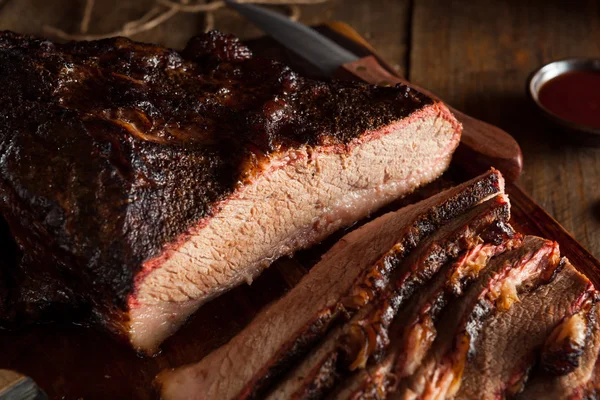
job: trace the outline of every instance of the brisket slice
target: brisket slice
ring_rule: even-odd
[[[519,292],[532,289],[552,278],[559,264],[558,245],[554,242],[531,236],[524,238],[523,244],[515,249],[505,252],[492,259],[479,278],[467,291],[465,295],[455,301],[445,312],[438,325],[438,335],[432,347],[420,366],[413,375],[400,381],[397,392],[392,394],[391,398],[408,399],[418,398],[423,399],[432,399],[452,397],[459,388],[462,374],[468,358],[474,350],[478,336],[487,318],[497,311],[505,313],[518,299]]]
[[[394,368],[395,354],[387,354],[383,359],[376,364],[368,366],[367,368],[358,370],[348,377],[337,386],[333,392],[325,398],[335,400],[379,400],[386,399],[388,393],[395,391],[398,379],[394,372]]]
[[[301,363],[292,369],[275,387],[266,398],[266,400],[274,400],[285,399],[296,400],[321,399],[333,388],[346,371],[343,367],[345,363],[344,354],[340,351],[339,340],[343,332],[343,326],[337,326],[328,333],[323,339],[321,343],[303,359]]]
[[[162,387],[162,396],[167,399],[192,398],[196,399],[247,397],[255,396],[312,346],[317,339],[322,338],[333,322],[353,313],[368,297],[385,288],[389,274],[403,256],[416,247],[422,240],[440,227],[491,196],[503,191],[503,180],[499,172],[493,170],[476,178],[395,212],[386,214],[349,233],[333,246],[300,282],[282,298],[260,312],[249,325],[229,342],[213,352],[196,364],[161,373],[156,380]],[[238,368],[241,362],[245,368]]]
[[[0,102],[3,125],[0,130],[0,210],[24,255],[24,263],[13,271],[18,287],[31,288],[25,295],[17,289],[8,296],[14,307],[25,311],[17,320],[37,320],[57,304],[91,311],[96,322],[125,337],[136,348],[150,353],[204,302],[243,282],[249,282],[275,259],[313,244],[443,173],[460,138],[460,125],[443,104],[405,86],[381,87],[349,82],[320,82],[302,78],[281,63],[256,57],[235,38],[213,32],[194,38],[182,52],[120,38],[61,44],[8,32],[0,32]]]
[[[337,377],[347,373],[348,369],[364,368],[371,354],[386,346],[388,341],[386,330],[390,322],[403,304],[436,274],[443,263],[451,257],[456,257],[460,251],[480,243],[490,228],[495,228],[497,222],[507,222],[509,218],[509,205],[507,197],[499,194],[451,221],[435,233],[423,241],[399,266],[392,274],[394,278],[385,292],[370,304],[362,308],[349,323],[332,331],[296,368],[292,370],[274,390],[271,395],[271,399],[298,399],[319,398],[333,387]]]
[[[594,310],[597,292],[590,292],[586,299],[581,297],[576,305],[571,308],[569,314],[565,315],[559,324],[558,323],[547,338],[542,348],[540,359],[540,367],[543,373],[559,376],[565,375],[573,371],[580,365],[580,361],[590,335],[594,329]],[[588,286],[593,290],[592,284]]]
[[[350,369],[363,368],[371,356],[377,356],[389,343],[389,330],[392,323],[397,317],[398,310],[413,299],[413,295],[424,293],[431,284],[430,280],[437,275],[444,264],[458,256],[460,252],[469,249],[493,238],[501,243],[514,235],[514,231],[508,223],[510,216],[510,204],[507,195],[498,195],[449,223],[429,238],[403,261],[402,266],[395,271],[389,289],[384,292],[381,300],[372,313],[365,310],[364,317],[352,322],[341,339],[346,348],[346,352],[351,363]]]
[[[574,396],[575,399],[580,400],[578,399],[591,400],[596,400],[600,399],[600,356],[598,356],[596,360],[596,364],[593,368],[593,371],[589,380],[585,385],[581,392],[581,396]]]
[[[517,396],[518,399],[547,399],[554,398],[574,400],[583,399],[595,369],[600,349],[600,304],[596,301],[590,302],[591,307],[582,310],[570,316],[557,328],[562,332],[562,340],[571,341],[574,336],[578,336],[577,341],[583,339],[583,346],[576,349],[579,354],[574,360],[576,365],[570,372],[556,376],[550,373],[546,368],[535,371],[525,385],[524,391]],[[573,349],[569,348],[563,348],[568,353],[572,353]],[[566,354],[569,359],[573,360],[568,354]]]
[[[455,298],[460,297],[472,282],[476,280],[491,258],[521,243],[521,237],[519,236],[514,239],[498,244],[487,243],[481,244],[470,250],[455,262],[430,285],[419,296],[406,314],[398,317],[394,322],[391,328],[390,337],[392,341],[391,351],[397,355],[394,366],[394,374],[399,378],[412,375],[423,360],[437,336],[436,325],[449,303]]]
[[[385,398],[388,392],[394,391],[394,385],[398,379],[413,373],[415,368],[420,365],[423,357],[427,352],[436,336],[435,324],[451,297],[460,296],[468,285],[477,277],[479,272],[485,267],[492,256],[520,243],[521,237],[517,236],[500,244],[482,243],[466,251],[457,259],[446,264],[427,286],[422,288],[416,293],[409,306],[399,312],[391,325],[389,336],[391,342],[381,361],[357,372],[349,377],[338,386],[332,397],[339,399],[370,398]]]
[[[534,363],[537,354],[550,334],[566,314],[575,314],[579,320],[579,311],[593,288],[589,280],[578,272],[567,261],[552,282],[526,294],[507,312],[499,313],[484,322],[470,357],[465,368],[460,389],[456,395],[455,399],[499,399],[513,396],[521,390]],[[576,360],[580,358],[588,331],[584,322],[568,329],[570,335],[583,336]],[[532,396],[524,394],[524,398],[537,399],[552,398]],[[585,381],[573,382],[574,386],[581,386]],[[567,398],[560,395],[553,398]]]

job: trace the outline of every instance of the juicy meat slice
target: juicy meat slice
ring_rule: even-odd
[[[293,368],[275,387],[266,398],[266,400],[273,400],[286,399],[293,400],[320,399],[330,392],[345,371],[342,367],[344,364],[344,354],[340,351],[339,344],[339,339],[343,331],[342,326],[337,326],[328,333],[318,345],[316,349],[308,354],[299,365]]]
[[[600,398],[600,354],[597,354],[596,357],[595,364],[592,368],[592,371],[588,380],[583,386],[583,387],[576,390],[575,391],[569,390],[569,392],[573,392],[572,400],[596,400]],[[574,373],[578,371],[576,370]]]
[[[487,264],[490,258],[520,243],[522,238],[518,235],[511,239],[496,237],[500,242],[499,244],[487,243],[478,244],[461,255],[458,259],[448,263],[434,278],[431,282],[416,293],[409,306],[399,312],[390,327],[390,343],[381,362],[371,365],[346,379],[336,390],[335,396],[340,399],[367,398],[381,399],[395,390],[394,384],[400,378],[411,375],[427,353],[437,335],[435,324],[451,299],[462,295],[470,283],[477,278],[478,274]]]
[[[498,195],[473,209],[464,215],[452,221],[426,240],[420,247],[411,253],[394,272],[390,286],[383,294],[381,299],[377,305],[373,304],[374,311],[363,310],[366,317],[359,316],[350,323],[346,330],[346,335],[340,339],[347,346],[346,352],[351,363],[350,370],[364,366],[371,356],[379,354],[389,343],[389,329],[400,308],[413,299],[413,294],[428,291],[424,286],[431,286],[430,280],[437,275],[441,267],[449,260],[457,257],[460,252],[470,249],[491,238],[503,241],[514,235],[514,231],[508,223],[510,216],[510,204],[506,195]]]
[[[600,398],[600,356],[598,356],[589,380],[581,391],[577,391],[582,394],[574,397],[573,395],[574,399],[596,400]]]
[[[556,376],[544,371],[538,371],[527,381],[523,392],[518,395],[516,399],[548,399],[553,398],[574,400],[588,398],[585,397],[588,385],[593,376],[600,350],[600,304],[594,298],[589,307],[585,307],[580,311],[569,317],[557,327],[562,334],[560,339],[564,343],[565,339],[569,341],[580,342],[582,335],[584,344],[575,360],[576,366],[566,373],[562,369],[560,375]],[[568,353],[573,349],[565,348]],[[590,400],[595,397],[589,396]],[[572,357],[567,357],[572,361]]]
[[[536,354],[554,329],[561,321],[565,314],[578,316],[585,299],[590,298],[593,288],[589,280],[566,261],[552,282],[526,294],[507,312],[499,313],[483,323],[482,328],[465,368],[460,388],[455,399],[497,399],[512,397],[521,390],[536,359]],[[581,336],[584,343],[588,332],[586,324],[571,327],[568,331],[575,336]],[[540,399],[552,397],[528,397],[523,398]],[[566,398],[558,396],[553,398]]]
[[[214,31],[191,40],[183,53],[122,38],[61,44],[8,32],[0,32],[0,99],[3,127],[0,134],[0,210],[24,255],[20,266],[9,271],[16,282],[11,294],[1,296],[11,308],[25,311],[14,320],[37,320],[57,307],[86,311],[94,321],[125,337],[134,347],[150,353],[204,302],[243,282],[250,282],[273,260],[319,241],[334,231],[364,217],[385,204],[436,178],[446,169],[460,138],[461,126],[443,104],[405,86],[380,87],[348,82],[320,82],[302,78],[281,63],[256,57],[235,38]]]
[[[395,212],[386,214],[349,233],[333,246],[300,282],[283,297],[264,310],[241,332],[225,345],[208,355],[198,363],[161,373],[157,379],[162,388],[162,394],[165,399],[194,398],[198,399],[219,398],[250,397],[259,393],[290,364],[310,348],[317,339],[321,338],[335,321],[352,313],[371,296],[384,289],[391,271],[405,255],[441,226],[493,195],[503,192],[503,179],[498,171],[493,170],[476,178]],[[244,368],[239,368],[238,360],[244,364]]]
[[[568,374],[577,368],[594,324],[594,314],[592,310],[594,306],[594,296],[590,296],[585,301],[579,300],[577,305],[581,308],[572,307],[571,314],[565,316],[561,322],[554,328],[544,343],[540,360],[540,366],[544,373],[560,376]]]
[[[386,290],[376,299],[356,313],[350,322],[334,330],[295,368],[276,386],[271,395],[272,399],[292,399],[319,398],[318,393],[325,393],[333,387],[337,377],[357,368],[364,368],[368,359],[374,353],[382,350],[388,343],[387,330],[390,322],[403,304],[410,300],[411,296],[431,279],[448,258],[457,256],[459,252],[481,242],[491,228],[495,230],[497,223],[506,223],[510,216],[508,199],[503,195],[499,195],[477,206],[451,221],[421,243],[396,269],[392,274],[394,278]],[[326,369],[321,366],[331,366]]]
[[[439,324],[438,335],[432,347],[420,366],[413,375],[401,381],[397,392],[392,394],[391,398],[414,399],[437,399],[454,396],[459,388],[464,368],[468,358],[474,349],[485,320],[495,311],[506,313],[517,300],[520,291],[532,289],[552,278],[559,264],[559,252],[557,243],[528,235],[519,247],[501,254],[490,261],[478,280],[470,287],[465,295],[457,300],[444,314]]]
[[[423,360],[437,336],[436,324],[449,303],[456,297],[460,297],[472,282],[476,280],[491,258],[519,244],[522,237],[517,238],[499,244],[485,243],[481,244],[471,249],[454,263],[430,285],[423,291],[407,313],[398,317],[391,328],[392,352],[397,355],[394,367],[394,373],[399,379],[412,375]]]
[[[394,368],[395,354],[388,354],[378,363],[359,370],[355,372],[337,386],[333,392],[326,399],[345,400],[378,400],[385,399],[388,393],[395,391],[395,387],[397,382],[397,377],[394,372]]]

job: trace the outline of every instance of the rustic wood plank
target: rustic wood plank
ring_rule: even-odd
[[[599,3],[592,1],[572,3],[555,1],[541,3],[530,0],[513,2],[450,0],[442,3],[432,0],[415,0],[409,75],[410,80],[431,90],[453,106],[473,116],[498,126],[512,134],[520,142],[524,155],[524,171],[519,184],[528,193],[596,256],[600,256],[600,172],[600,148],[577,147],[566,140],[559,130],[547,124],[528,101],[525,94],[525,83],[529,74],[540,65],[554,59],[572,56],[599,56],[600,44],[595,38],[600,36]]]

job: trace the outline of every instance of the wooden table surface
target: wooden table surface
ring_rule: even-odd
[[[545,122],[527,100],[525,93],[526,78],[537,66],[554,59],[573,56],[600,57],[600,4],[595,1],[548,1],[522,0],[518,1],[417,0],[331,0],[323,4],[301,6],[301,22],[315,24],[338,19],[349,24],[370,41],[384,58],[413,82],[431,90],[453,106],[473,116],[501,127],[513,135],[522,147],[524,155],[524,172],[518,184],[581,242],[595,257],[600,257],[600,148],[576,146]],[[81,0],[5,0],[0,7],[0,28],[29,33],[42,33],[43,24],[55,25],[67,30],[76,31],[85,2]],[[127,20],[138,18],[152,5],[154,0],[97,0],[89,33],[113,31]],[[132,37],[138,40],[155,42],[176,48],[182,47],[188,38],[203,31],[203,17],[198,14],[178,14],[154,30]],[[261,32],[229,10],[223,9],[215,14],[215,28],[249,39],[260,37]]]

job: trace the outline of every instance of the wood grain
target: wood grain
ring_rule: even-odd
[[[519,182],[524,191],[528,193],[569,231],[596,257],[600,256],[600,149],[574,145],[561,131],[549,125],[536,111],[526,98],[525,91],[526,78],[536,67],[551,60],[571,56],[598,56],[600,52],[600,4],[594,1],[565,2],[561,1],[476,1],[451,0],[443,2],[432,0],[419,0],[414,3],[412,26],[409,80],[428,88],[455,107],[470,115],[496,125],[512,134],[521,146],[524,156],[524,171]]]

